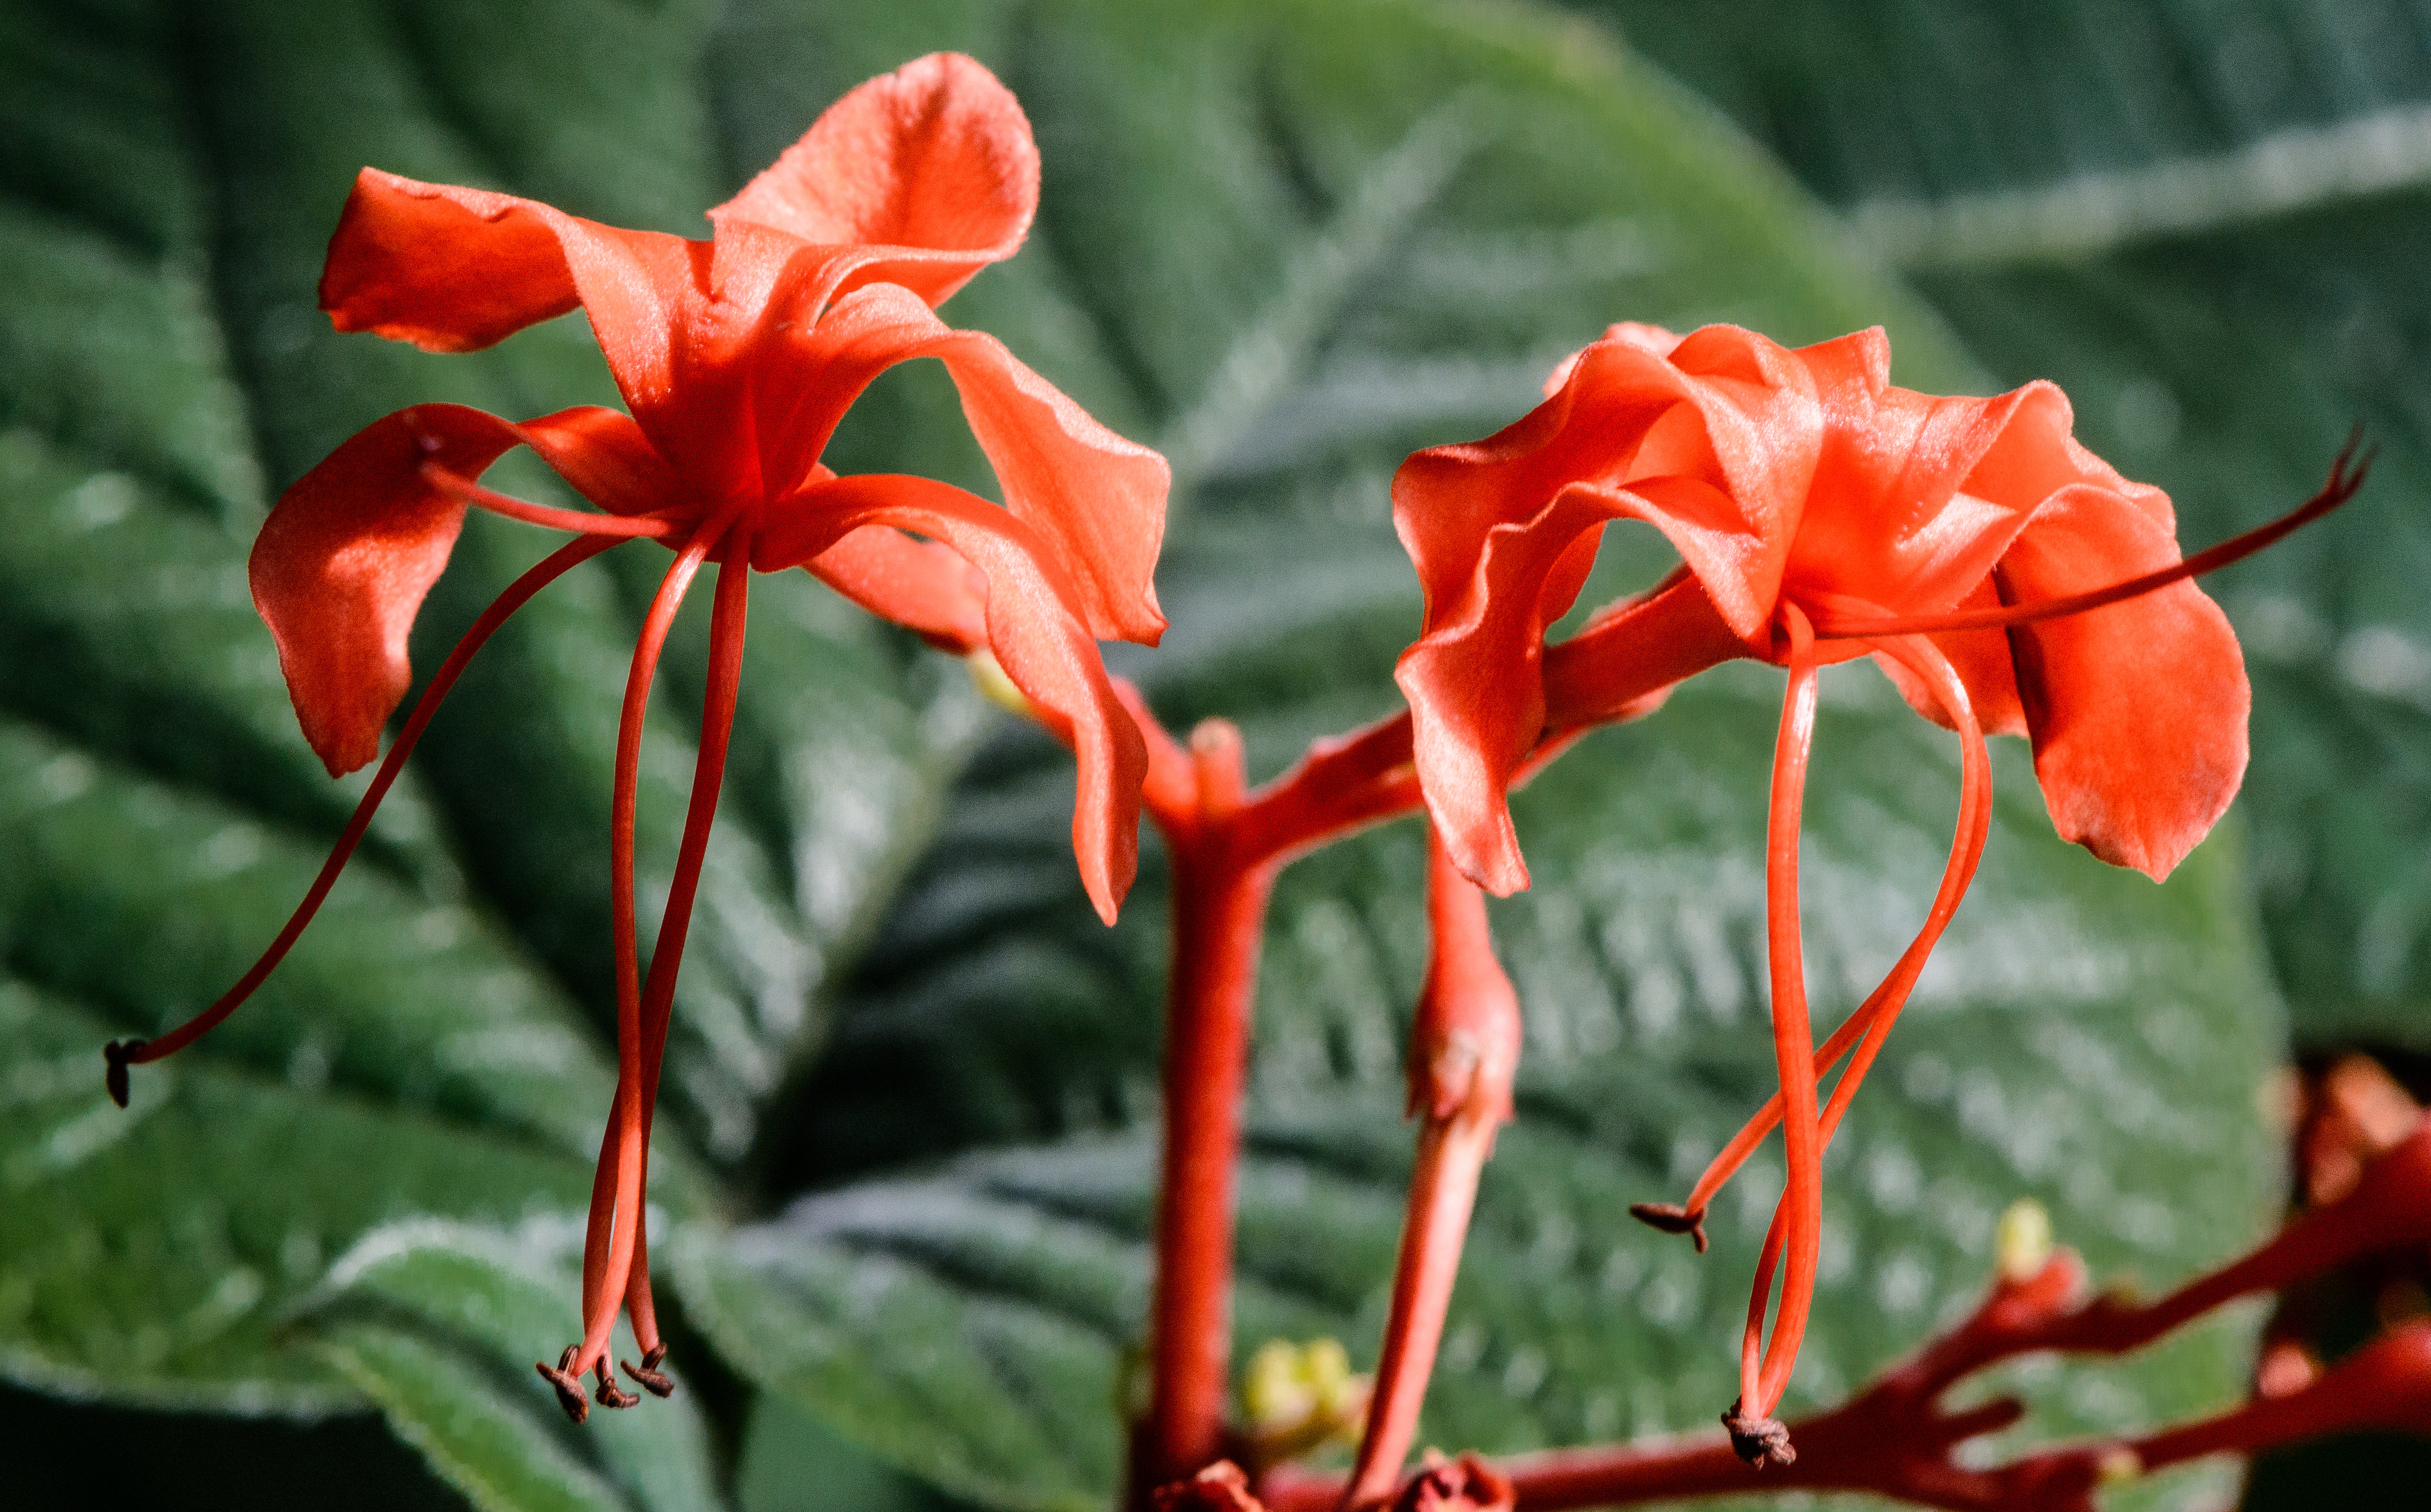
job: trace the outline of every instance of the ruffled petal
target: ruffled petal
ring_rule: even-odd
[[[1585,348],[1568,365],[1568,378],[1552,397],[1513,426],[1479,444],[1431,448],[1405,461],[1394,484],[1396,527],[1419,573],[1431,626],[1465,593],[1489,530],[1533,519],[1559,489],[1573,482],[1626,486],[1634,501],[1629,512],[1661,529],[1701,579],[1725,619],[1751,640],[1765,633],[1819,445],[1820,421],[1810,375],[1790,352],[1736,327],[1709,327],[1661,351],[1663,332],[1634,327]]]
[[[2245,770],[2251,694],[2237,640],[2223,613],[2191,581],[2182,581],[2117,605],[2010,629],[2020,694],[2035,749],[2037,772],[2057,832],[2108,862],[2163,878],[2205,835],[2235,797]],[[2092,485],[2065,488],[2045,502],[2001,563],[2000,576],[2011,602],[2028,604],[2089,590],[2171,565],[2181,559],[2171,530],[2154,520],[2150,501]]]
[[[600,406],[580,406],[510,427],[513,441],[530,447],[579,494],[611,513],[630,516],[664,510],[686,501],[682,484],[630,415]],[[423,411],[454,407],[422,406]]]
[[[408,638],[419,604],[444,567],[467,507],[427,476],[426,463],[475,479],[511,446],[528,444],[577,488],[607,509],[628,514],[656,507],[654,460],[629,418],[605,409],[574,409],[519,426],[470,408],[434,403],[396,412],[352,437],[284,493],[258,535],[248,564],[253,598],[272,632],[304,735],[335,777],[375,759],[383,726],[411,683]]]
[[[806,568],[841,594],[873,613],[913,630],[940,649],[962,656],[986,646],[986,578],[950,548],[936,542],[916,539],[889,525],[869,525],[854,529],[805,563]]]
[[[1643,347],[1658,357],[1668,358],[1684,339],[1661,326],[1636,322],[1618,322],[1609,326],[1600,341],[1618,341]],[[1568,356],[1557,364],[1539,388],[1543,396],[1550,399],[1566,386],[1588,349],[1584,347]]]
[[[1427,630],[1397,662],[1395,677],[1412,710],[1414,752],[1422,791],[1442,843],[1465,874],[1501,897],[1527,887],[1528,874],[1507,808],[1508,782],[1545,727],[1545,699],[1541,669],[1548,582],[1582,535],[1627,510],[1627,501],[1615,492],[1581,486],[1562,490],[1534,520],[1489,530],[1468,590],[1456,603],[1432,605]]]
[[[2030,493],[2006,484],[2031,482],[2035,468],[2003,463],[2003,459],[2041,456],[2055,400],[2059,434],[2067,434],[2068,410],[2056,388],[2039,382],[1994,398],[1932,397],[1888,384],[1888,343],[1879,328],[1799,351],[1815,378],[1825,416],[1822,450],[1787,571],[1788,592],[1807,603],[1828,603],[1840,596],[1886,609],[1919,612],[1946,608],[1975,588],[2050,488]]]
[[[895,527],[942,543],[982,573],[986,580],[986,641],[1011,681],[1034,704],[1040,721],[1076,752],[1079,770],[1072,841],[1084,885],[1102,918],[1111,923],[1136,870],[1137,816],[1148,758],[1140,732],[1111,686],[1084,616],[1046,541],[1012,512],[943,482],[899,475],[863,475],[814,482],[777,510],[754,548],[753,566],[778,571],[819,557],[870,524]]]
[[[772,401],[760,425],[763,446],[772,453],[781,436],[793,467],[809,470],[842,413],[877,373],[897,362],[929,356],[943,360],[957,387],[967,420],[998,476],[1008,511],[1031,529],[1067,581],[1093,636],[1155,644],[1165,625],[1152,585],[1171,474],[1162,456],[1111,432],[989,336],[948,328],[918,299],[892,285],[876,285],[840,300],[810,331],[795,336],[797,367],[765,372],[758,390]]]
[[[748,222],[773,227],[819,246],[858,246],[863,253],[836,267],[835,295],[877,280],[904,286],[933,306],[950,295],[984,265],[1010,257],[1023,241],[1038,202],[1040,161],[1029,124],[1014,97],[985,67],[964,55],[930,54],[857,88],[830,106],[798,141],[732,199],[709,213],[723,236],[729,223]]]
[[[1935,633],[1926,637],[1949,663],[1965,688],[1981,731],[1987,735],[2024,735],[2030,733],[2020,698],[2008,631],[1996,630]],[[1916,712],[1946,729],[1958,728],[1933,690],[1895,656],[1877,651],[1872,658]],[[1998,609],[2003,602],[1989,576],[1953,608],[1964,611]]]
[[[533,323],[583,307],[629,405],[643,417],[672,393],[676,320],[702,272],[696,256],[706,245],[658,233],[618,229],[571,216],[540,202],[491,192],[427,183],[365,167],[359,176],[331,241],[320,288],[320,303],[340,331],[369,331],[439,352],[483,348]]]
[[[2167,495],[2158,488],[2126,479],[2072,437],[2072,408],[2063,392],[2047,380],[2029,383],[2006,397],[2018,401],[2000,436],[1967,478],[1966,491],[1977,496],[2029,510],[2063,488],[2086,484],[2115,494],[2165,532],[2174,533],[2174,514]]]

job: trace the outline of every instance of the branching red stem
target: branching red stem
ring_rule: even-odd
[[[1550,1512],[1766,1489],[1858,1490],[1959,1512],[2091,1512],[2090,1493],[2106,1473],[2138,1473],[2217,1453],[2249,1453],[2330,1434],[2372,1429],[2431,1435],[2431,1324],[2406,1323],[2294,1392],[2135,1439],[2063,1446],[1987,1470],[1963,1467],[1953,1453],[1960,1443],[2015,1423],[2023,1408],[2007,1398],[1948,1413],[1941,1402],[1955,1384],[2006,1359],[2044,1351],[2113,1354],[2138,1348],[2226,1302],[2256,1290],[2281,1288],[2345,1266],[2370,1252],[2431,1243],[2431,1119],[2373,1162],[2349,1195],[2300,1216],[2257,1251],[2144,1307],[2088,1293],[2083,1263],[2062,1251],[2021,1280],[2000,1279],[1974,1313],[1838,1408],[1791,1425],[1799,1457],[1755,1479],[1723,1438],[1563,1450],[1492,1462],[1516,1487],[1520,1512]],[[1257,1487],[1267,1512],[1333,1512],[1342,1480],[1280,1466]]]

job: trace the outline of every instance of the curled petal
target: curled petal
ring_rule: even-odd
[[[950,548],[935,542],[919,540],[887,525],[867,525],[851,531],[805,564],[807,569],[840,593],[876,614],[912,629],[939,648],[960,656],[986,646],[986,579]]]
[[[1638,330],[1606,338],[1579,353],[1561,390],[1529,415],[1482,443],[1427,449],[1405,462],[1394,483],[1396,526],[1428,596],[1430,627],[1467,589],[1488,530],[1534,518],[1565,484],[1587,483],[1628,488],[1635,501],[1629,512],[1661,529],[1702,580],[1725,619],[1746,639],[1764,634],[1816,461],[1821,427],[1812,377],[1792,353],[1736,327],[1708,327],[1681,341],[1668,356]]]
[[[662,233],[618,229],[571,216],[537,201],[475,189],[430,184],[367,167],[360,172],[331,241],[320,287],[320,303],[340,331],[369,331],[434,351],[467,351],[488,346],[529,325],[583,306],[621,389],[637,414],[644,414],[673,388],[673,346],[677,314],[698,277],[695,244]]]
[[[422,405],[390,414],[351,438],[286,492],[260,531],[249,560],[250,585],[259,610],[271,630],[306,738],[334,776],[360,767],[377,756],[380,731],[411,682],[408,640],[414,614],[452,551],[467,506],[431,479],[431,465],[469,480],[515,445],[529,445],[582,492],[620,514],[651,508],[653,491],[667,485],[630,420],[612,411],[580,408],[517,426],[485,412],[455,405]]]
[[[1627,500],[1615,491],[1581,486],[1562,490],[1534,520],[1488,531],[1479,555],[1475,583],[1459,602],[1457,614],[1431,615],[1428,630],[1398,661],[1395,677],[1412,709],[1414,752],[1422,790],[1444,846],[1465,873],[1502,897],[1527,886],[1528,879],[1505,798],[1514,772],[1546,728],[1546,705],[1541,664],[1547,582],[1584,533],[1627,510]]]
[[[1764,641],[1819,445],[1820,418],[1812,376],[1792,353],[1738,328],[1710,327],[1681,340],[1653,328],[1621,327],[1575,356],[1551,398],[1485,442],[1422,450],[1403,462],[1393,483],[1395,526],[1417,570],[1426,600],[1422,634],[1396,670],[1413,708],[1417,764],[1431,813],[1463,871],[1497,894],[1526,886],[1527,876],[1502,798],[1513,774],[1544,730],[1545,705],[1539,661],[1544,628],[1569,608],[1592,563],[1596,529],[1611,517],[1635,517],[1657,527],[1681,553],[1710,608],[1742,640]]]
[[[1656,356],[1668,359],[1684,339],[1663,327],[1638,322],[1618,322],[1608,327],[1601,340],[1623,342],[1645,348]],[[1551,398],[1567,385],[1588,348],[1581,348],[1559,362],[1540,387],[1544,397]]]
[[[1888,383],[1889,352],[1883,331],[1876,328],[1798,352],[1814,376],[1824,414],[1822,448],[1786,575],[1789,592],[1810,602],[1843,594],[1874,602],[1935,607],[1954,602],[1980,582],[2043,497],[2076,476],[2054,479],[2048,463],[2065,452],[2051,441],[2068,436],[2070,407],[2055,386],[2037,382],[1995,398],[1938,397],[1894,387]]]
[[[1026,235],[1039,198],[1039,159],[1029,124],[1014,97],[984,66],[963,55],[939,52],[863,84],[830,106],[801,138],[731,200],[709,213],[722,236],[735,221],[767,226],[817,245],[864,247],[864,254],[837,268],[836,294],[877,280],[906,287],[932,306],[945,300],[984,265],[1012,256]]]
[[[1148,758],[1139,730],[1111,686],[1084,618],[1051,551],[1038,534],[1007,511],[941,481],[898,475],[862,475],[815,482],[781,504],[757,543],[752,564],[762,570],[780,570],[819,556],[851,532],[876,523],[915,532],[951,548],[985,577],[987,642],[1006,674],[1036,708],[1038,717],[1077,754],[1079,773],[1072,838],[1083,882],[1101,917],[1111,923],[1136,870],[1137,815]]]
[[[998,478],[1008,511],[1032,529],[1065,579],[1093,635],[1155,644],[1165,627],[1151,580],[1162,540],[1170,468],[1159,454],[1111,432],[989,336],[951,329],[903,289],[879,284],[842,299],[798,341],[797,352],[812,365],[812,381],[780,385],[791,412],[763,423],[763,438],[784,436],[798,468],[809,470],[845,409],[879,371],[900,361],[930,356],[943,361],[957,387],[966,417]]]
[[[1956,671],[1985,735],[2025,735],[2029,732],[2020,697],[2010,640],[2005,630],[1949,631],[1926,637]],[[1892,655],[1877,652],[1873,658],[1915,711],[1946,729],[1957,729],[1951,715],[1930,687]],[[1953,607],[1958,610],[1995,609],[2002,602],[1989,576]]]
[[[2192,581],[2181,582],[2091,612],[2009,629],[2019,692],[2033,740],[2037,776],[2057,832],[2108,862],[2162,878],[2204,837],[2233,799],[2245,771],[2251,694],[2238,643],[2224,614]],[[2005,598],[2020,605],[2073,594],[2171,565],[2180,559],[2173,536],[2144,500],[2097,486],[2065,488],[2043,504],[2000,564]]]

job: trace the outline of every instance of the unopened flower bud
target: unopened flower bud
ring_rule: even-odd
[[[975,686],[989,702],[1005,711],[1026,718],[1034,716],[1035,709],[1026,695],[1014,683],[991,650],[982,647],[966,654],[964,661]]]
[[[1243,1409],[1251,1438],[1251,1459],[1259,1465],[1301,1455],[1354,1431],[1366,1412],[1372,1384],[1368,1376],[1353,1373],[1347,1352],[1337,1339],[1323,1337],[1299,1346],[1284,1339],[1270,1339],[1254,1352],[1245,1371],[1241,1389]]]
[[[2010,1285],[2021,1285],[2039,1274],[2050,1261],[2054,1249],[2053,1226],[2045,1207],[2032,1199],[2020,1199],[2005,1209],[1997,1225],[1995,1240],[1996,1271],[2001,1281]]]
[[[2124,1485],[2139,1478],[2145,1472],[2141,1458],[2134,1449],[2122,1445],[2114,1447],[2103,1453],[2098,1462],[2097,1472],[2099,1484],[2107,1487]]]

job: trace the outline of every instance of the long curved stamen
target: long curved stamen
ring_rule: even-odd
[[[1988,750],[1965,687],[1946,657],[1927,640],[1916,637],[1879,642],[1875,647],[1892,656],[1925,681],[1957,728],[1961,742],[1962,778],[1960,812],[1951,854],[1925,925],[1885,984],[1883,999],[1820,1117],[1820,1140],[1827,1145],[1873,1062],[1931,953],[1970,887],[1987,838],[1992,792]]]
[[[1787,1162],[1786,1267],[1781,1308],[1755,1388],[1742,1394],[1743,1413],[1768,1417],[1789,1375],[1811,1305],[1819,1235],[1820,1182],[1813,1041],[1805,996],[1799,909],[1798,866],[1802,798],[1817,715],[1818,672],[1810,623],[1797,605],[1785,602],[1780,614],[1789,641],[1789,676],[1777,744],[1767,844],[1768,938],[1776,1062],[1783,1097]]]
[[[1988,834],[1991,790],[1988,752],[1963,684],[1938,649],[1919,637],[1881,641],[1875,648],[1899,660],[1929,686],[1961,734],[1962,798],[1951,850],[1937,892],[1922,927],[1882,983],[1831,1035],[1817,1054],[1818,1076],[1828,1073],[1853,1046],[1859,1050],[1822,1116],[1822,1141],[1828,1145],[1838,1118],[1869,1067],[1970,883]],[[1736,1134],[1702,1174],[1684,1205],[1637,1204],[1632,1213],[1666,1230],[1691,1232],[1703,1250],[1702,1218],[1715,1197],[1780,1121],[1782,1101],[1778,1093]]]
[[[630,1401],[614,1386],[605,1363],[610,1336],[631,1264],[639,1220],[643,1122],[640,1113],[642,1042],[638,946],[633,874],[634,827],[641,740],[650,688],[666,636],[693,579],[717,539],[718,528],[699,530],[676,558],[657,591],[637,640],[621,713],[612,811],[612,926],[617,980],[619,1082],[595,1182],[584,1269],[585,1336],[564,1374],[575,1377],[598,1369],[600,1401],[612,1406]]]
[[[436,462],[425,461],[421,465],[422,477],[459,501],[527,523],[581,534],[618,538],[661,538],[678,529],[679,522],[656,516],[625,516],[538,505],[495,491]]]
[[[726,766],[743,663],[750,571],[750,532],[740,529],[729,533],[720,553],[711,630],[711,651],[695,777],[671,888],[641,1000],[641,1193],[646,1201],[649,1139],[676,984]],[[639,1383],[662,1397],[672,1391],[672,1384],[656,1367],[664,1354],[649,1289],[645,1213],[637,1213],[633,1255],[626,1293],[626,1309],[645,1362],[638,1369],[628,1361],[623,1368]]]
[[[127,1102],[126,1068],[171,1055],[215,1027],[254,993],[286,955],[312,919],[366,832],[373,815],[397,778],[422,732],[467,664],[495,630],[543,587],[576,565],[619,543],[615,536],[594,536],[570,542],[519,577],[478,618],[427,685],[311,886],[278,935],[254,965],[220,1000],[173,1031],[148,1040],[112,1042],[107,1050],[107,1084],[111,1097],[123,1108]]]
[[[1761,1374],[1763,1329],[1783,1242],[1790,1194],[1785,1193],[1772,1217],[1758,1258],[1744,1326],[1741,1348],[1740,1412],[1752,1420],[1766,1417],[1769,1408],[1764,1400]]]
[[[2262,549],[2346,503],[2360,490],[2374,458],[2371,452],[2356,458],[2362,433],[2359,425],[2339,453],[2322,488],[2290,513],[2208,548],[2174,565],[2089,592],[2032,603],[1917,616],[1824,615],[1814,627],[1818,639],[1843,639],[2001,629],[2081,613],[2138,596],[2221,568]]]

